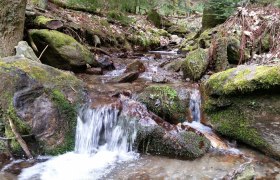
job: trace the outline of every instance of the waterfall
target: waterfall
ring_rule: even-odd
[[[102,107],[97,109],[83,109],[80,114],[77,120],[76,136],[75,145],[75,152],[78,153],[89,154],[96,153],[101,146],[106,146],[107,149],[111,151],[120,151],[127,152],[132,151],[132,145],[136,137],[136,130],[134,121],[129,122],[129,120],[125,119],[119,119],[118,116],[119,111],[117,109],[110,107]]]
[[[200,122],[201,118],[201,113],[200,109],[201,105],[201,98],[200,91],[196,89],[193,89],[190,95],[190,99],[189,108],[191,112],[192,119],[192,121],[199,122]]]
[[[107,106],[94,109],[84,108],[80,111],[77,121],[75,144],[75,148],[73,152],[69,152],[59,156],[54,157],[43,163],[39,163],[32,167],[24,169],[22,173],[19,176],[19,180],[28,180],[32,179],[41,180],[59,180],[63,179],[72,180],[92,180],[101,179],[115,167],[119,163],[135,159],[139,156],[132,151],[132,146],[136,136],[136,129],[134,121],[130,121],[127,119],[121,118],[123,119],[118,118],[119,111],[117,109],[110,106]]]

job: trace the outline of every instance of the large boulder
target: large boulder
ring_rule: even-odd
[[[7,0],[1,0],[0,3],[1,10],[0,13],[0,57],[2,57],[9,56],[14,54],[14,47],[16,46],[18,42],[22,40],[23,36],[24,25],[25,19],[25,9],[27,0],[13,0],[15,1]]]
[[[138,99],[138,100],[146,105],[149,110],[155,113],[159,116],[161,117],[168,122],[173,123],[171,124],[176,124],[180,122],[184,122],[187,116],[187,110],[189,103],[188,104],[188,99],[180,98],[178,93],[175,89],[170,86],[164,85],[153,85],[146,88],[145,88],[143,92],[139,94]]]
[[[148,112],[147,108],[140,103],[126,97],[121,96],[122,109],[120,113],[119,119],[129,119],[130,121],[134,121],[137,129],[137,134],[135,140],[134,147],[140,152],[145,153],[149,153],[157,155],[161,155],[183,159],[194,159],[202,156],[208,151],[210,147],[210,143],[208,139],[202,134],[189,127],[178,126],[172,125],[152,113]]]
[[[83,83],[72,74],[68,72],[61,71],[49,66],[21,57],[11,57],[0,60],[0,109],[2,112],[0,116],[1,123],[5,124],[4,128],[0,132],[2,136],[9,138],[15,137],[6,119],[11,119],[14,123],[18,131],[21,135],[32,135],[25,138],[27,144],[34,154],[41,153],[57,154],[72,150],[74,145],[76,117],[76,111],[79,105],[83,103],[85,99],[85,95],[83,87]],[[11,148],[14,153],[21,153],[21,149],[15,138],[11,142]]]
[[[280,125],[280,96],[279,92],[280,88],[280,65],[275,66],[241,66],[234,68],[212,75],[209,80],[207,80],[204,86],[205,92],[205,102],[204,109],[214,129],[221,134],[240,141],[249,145],[273,157],[280,158],[280,135],[279,131]]]
[[[40,53],[46,48],[45,52],[42,55],[41,60],[43,63],[60,69],[78,71],[82,71],[86,69],[88,64],[92,66],[97,66],[99,65],[90,51],[86,47],[82,45],[73,38],[72,37],[57,31],[53,30],[49,30],[45,29],[37,30],[34,29],[29,31],[31,37],[35,44],[38,49],[39,53]]]
[[[189,78],[196,81],[197,80],[199,80],[205,72],[209,63],[208,60],[208,51],[201,48],[200,48],[193,51],[188,54],[185,60],[182,64],[182,69],[184,77],[185,78]]]

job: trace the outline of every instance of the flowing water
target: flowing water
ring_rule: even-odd
[[[81,110],[77,119],[75,146],[74,151],[55,157],[45,157],[43,161],[38,157],[38,163],[31,167],[22,170],[21,174],[13,179],[26,180],[84,180],[107,179],[162,179],[167,180],[180,179],[184,180],[213,179],[222,179],[228,175],[233,173],[245,164],[251,163],[254,167],[256,176],[259,179],[265,178],[270,179],[280,179],[280,163],[268,157],[247,148],[233,147],[225,140],[216,135],[211,128],[202,124],[202,114],[200,110],[201,102],[201,96],[197,86],[190,86],[180,82],[181,76],[177,73],[171,74],[161,67],[162,61],[147,57],[139,59],[147,66],[146,72],[142,73],[139,78],[141,81],[137,81],[131,84],[111,84],[109,80],[124,73],[126,63],[121,63],[116,70],[107,73],[103,76],[83,76],[83,80],[87,82],[91,95],[90,95],[95,104],[91,108],[85,107]],[[204,134],[211,142],[212,147],[209,153],[193,161],[173,159],[165,157],[140,154],[133,151],[132,146],[137,134],[135,124],[131,121],[118,118],[119,110],[108,104],[112,103],[116,101],[111,95],[126,90],[133,92],[140,92],[145,87],[147,83],[151,83],[153,75],[165,76],[175,87],[182,86],[182,95],[189,99],[189,111],[191,115],[188,120],[184,125],[190,126]],[[8,169],[18,162],[14,161],[4,167],[0,173],[0,180],[4,172],[12,172]],[[132,111],[136,111],[141,114],[141,109],[132,107]],[[11,176],[11,174],[7,173],[3,176]],[[121,62],[118,58],[117,62]]]
[[[132,145],[136,136],[136,129],[134,124],[125,120],[119,120],[117,114],[118,114],[118,110],[114,108],[105,106],[95,109],[90,109],[86,108],[82,110],[77,120],[75,151],[71,152],[52,158],[45,162],[36,164],[35,166],[25,169],[23,171],[19,176],[19,180],[30,180],[34,179],[47,180],[89,180],[100,179],[119,163],[137,159],[138,155],[132,151]]]

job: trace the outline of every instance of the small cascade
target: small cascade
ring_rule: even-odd
[[[191,93],[190,98],[189,108],[191,112],[192,121],[199,122],[200,122],[201,118],[201,110],[200,112],[201,104],[201,97],[200,93],[198,89],[193,89]]]
[[[135,159],[139,156],[132,151],[132,145],[136,137],[136,128],[134,122],[123,118],[121,119],[117,117],[119,112],[116,108],[109,106],[93,109],[83,108],[80,112],[77,121],[75,145],[75,150],[71,152],[52,158],[43,163],[39,163],[32,167],[23,170],[19,177],[19,180],[27,180],[31,179],[46,180],[59,180],[63,179],[72,180],[89,179],[91,180],[100,179],[109,172],[119,163]]]
[[[206,126],[201,123],[201,95],[199,90],[197,89],[193,89],[190,95],[190,100],[189,107],[191,114],[191,118],[192,122],[191,123],[187,122],[182,123],[185,125],[187,125],[199,131],[205,135],[205,137],[209,139],[211,143],[212,147],[219,149],[234,151],[234,153],[238,150],[231,148],[218,136],[214,133],[210,127]]]

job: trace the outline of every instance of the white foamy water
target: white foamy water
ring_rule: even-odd
[[[132,145],[136,136],[136,130],[135,125],[133,122],[123,119],[118,119],[118,110],[110,107],[103,107],[96,109],[83,109],[80,114],[77,120],[75,151],[64,154],[53,158],[43,163],[39,163],[32,167],[23,170],[19,176],[19,180],[88,180],[102,179],[102,177],[108,173],[119,163],[135,159],[139,156],[132,151]]]

